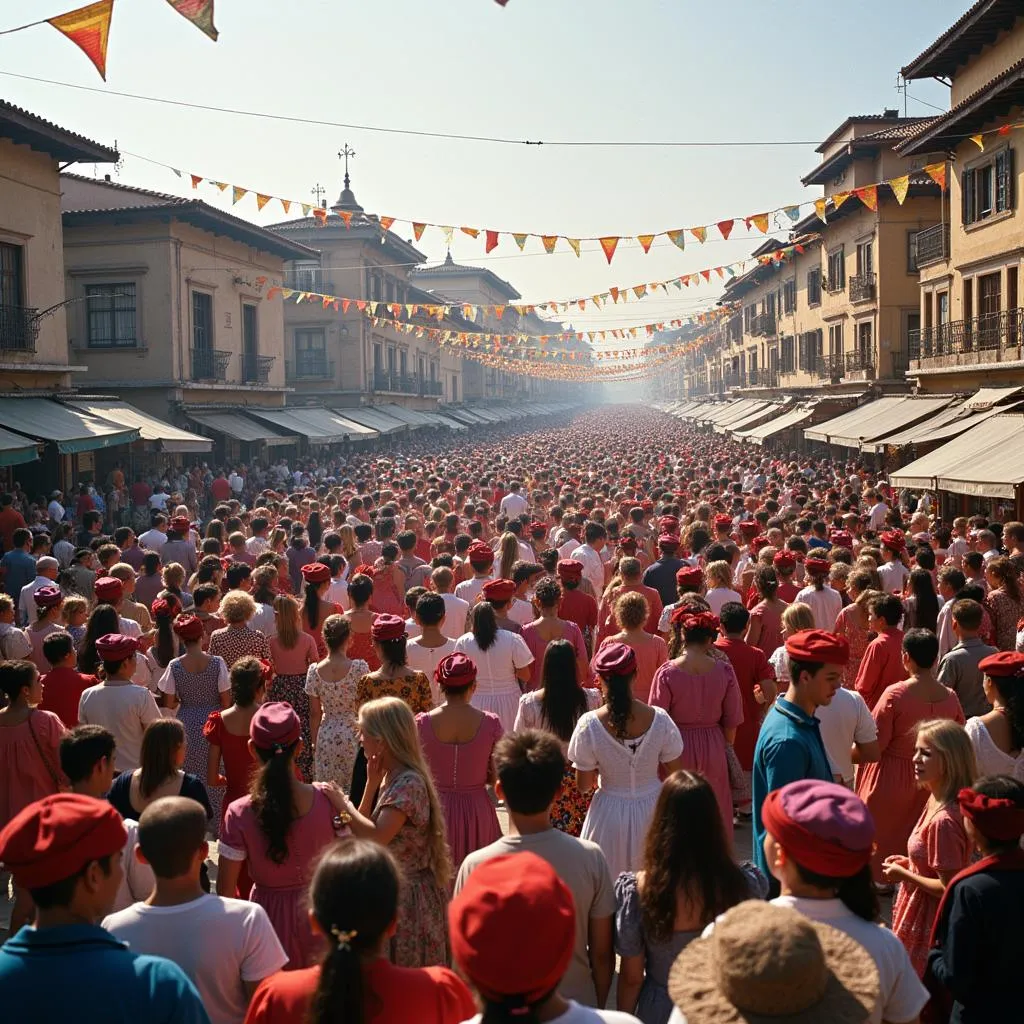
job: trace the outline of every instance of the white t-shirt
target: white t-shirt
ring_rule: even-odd
[[[118,773],[133,770],[140,766],[141,741],[146,726],[162,717],[149,689],[127,680],[114,680],[87,688],[81,695],[79,706],[79,720],[81,724],[101,725],[113,734],[116,742],[115,769]]]
[[[58,501],[54,499],[48,503],[47,510],[50,518],[53,522],[58,523],[62,522],[65,517],[65,507]]]
[[[901,561],[896,560],[879,566],[877,571],[885,593],[898,595],[902,593],[905,581],[911,572]]]
[[[445,605],[445,618],[440,627],[443,634],[450,639],[457,640],[465,631],[470,605],[469,601],[453,593],[440,594]]]
[[[163,547],[167,542],[167,536],[165,532],[152,528],[137,537],[139,546],[149,551],[153,551],[159,553]]]
[[[611,1010],[599,1010],[584,1006],[572,1000],[568,1000],[569,1008],[565,1013],[555,1018],[551,1019],[550,1024],[641,1024],[637,1017],[623,1012]],[[482,1020],[482,1015],[478,1014],[462,1024],[479,1024]]]
[[[507,612],[508,618],[521,626],[528,624],[534,621],[535,617],[534,608],[532,603],[518,598],[514,598]]]
[[[744,603],[740,594],[728,588],[716,587],[707,591],[705,597],[714,615],[719,616],[722,608],[726,603],[735,602],[742,604]]]
[[[151,509],[160,511],[162,512],[166,510],[168,500],[169,496],[161,490],[153,494],[149,499],[149,505]]]
[[[212,1024],[242,1024],[250,1001],[242,982],[257,982],[281,969],[289,960],[264,909],[252,902],[204,894],[197,899],[175,906],[152,906],[140,903],[105,918],[102,926],[129,945],[131,952],[165,957],[178,964],[195,984]]]
[[[586,543],[575,548],[568,557],[583,564],[583,575],[591,584],[597,596],[604,592],[604,564],[600,553]]]
[[[870,743],[877,739],[877,726],[862,696],[855,691],[841,688],[836,691],[829,705],[816,707],[815,716],[820,721],[820,733],[834,774],[841,777],[845,784],[852,786],[854,779],[854,768],[851,758],[851,746],[855,743]]]
[[[488,582],[488,578],[478,578],[474,577],[458,583],[455,589],[455,596],[461,599],[467,603],[467,608],[476,602],[477,598],[481,592],[484,585]],[[451,628],[455,627],[458,623],[451,623]],[[449,635],[446,629],[446,635]],[[462,635],[461,631],[458,635]]]
[[[214,655],[210,656],[217,673],[217,689],[220,694],[231,690],[230,676],[226,663],[222,657]],[[158,682],[158,688],[161,692],[172,695],[176,692],[175,680],[172,667],[176,662],[180,662],[182,658],[174,658],[167,666]]]
[[[448,638],[444,644],[435,648],[429,648],[421,645],[418,637],[408,641],[406,647],[406,658],[408,666],[414,670],[422,672],[427,676],[435,705],[440,704],[440,696],[439,689],[434,679],[434,673],[438,664],[442,659],[456,650],[455,640]]]
[[[138,822],[131,819],[122,819],[127,833],[127,840],[122,850],[123,877],[110,913],[123,910],[135,903],[147,899],[155,887],[155,880],[152,869],[148,864],[141,863],[135,855],[134,851],[137,844]]]
[[[249,627],[262,633],[269,639],[277,636],[276,618],[272,604],[256,603],[256,612],[249,621]]]
[[[868,528],[872,531],[876,532],[883,528],[889,511],[888,505],[880,501],[871,508]]]
[[[820,592],[812,586],[806,587],[797,593],[796,602],[806,604],[811,608],[814,618],[815,628],[831,632],[834,631],[837,618],[842,608],[842,596],[826,584]]]
[[[528,506],[528,501],[521,493],[510,493],[501,499],[499,507],[499,513],[506,516],[511,519],[521,516],[526,510]]]

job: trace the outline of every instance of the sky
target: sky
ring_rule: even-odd
[[[114,174],[123,183],[200,198],[261,224],[285,219],[276,202],[259,214],[252,195],[235,206],[212,187],[195,192],[160,163],[257,191],[307,202],[319,182],[333,204],[344,173],[336,153],[346,143],[357,151],[351,165],[353,189],[367,211],[411,220],[568,236],[634,235],[720,221],[815,198],[798,180],[820,161],[814,147],[847,117],[904,105],[896,86],[897,72],[964,13],[969,0],[861,0],[845,7],[804,0],[627,0],[448,0],[215,0],[219,41],[214,44],[161,0],[115,0],[105,84],[82,53],[47,24],[0,38],[0,97],[94,140],[118,146],[124,157]],[[562,242],[551,256],[532,238],[522,254],[510,237],[485,256],[483,241],[456,234],[452,258],[485,266],[517,287],[526,303],[572,298],[639,283],[663,280],[745,258],[763,239],[739,226],[727,242],[712,228],[707,245],[689,238],[684,252],[660,237],[646,256],[638,245],[622,245],[609,266],[596,241],[584,243],[580,259]],[[721,289],[706,285],[571,317],[576,328],[592,330],[673,319],[713,306]],[[374,128],[543,140],[541,147],[452,140],[188,109],[116,96],[115,92]],[[66,12],[77,0],[23,0],[0,8],[0,30]],[[910,83],[906,112],[921,117],[948,107],[948,89],[930,81]],[[443,234],[428,229],[418,246],[432,262],[445,258]],[[712,144],[669,147],[622,145],[653,140]],[[618,144],[567,146],[555,142]],[[411,238],[408,223],[394,229]]]

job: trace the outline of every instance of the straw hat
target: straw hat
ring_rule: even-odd
[[[668,993],[689,1024],[868,1024],[879,998],[879,976],[873,959],[859,944],[840,931],[808,919],[793,910],[757,901],[746,901],[728,911],[717,922],[710,936],[693,941],[676,959],[668,980]]]

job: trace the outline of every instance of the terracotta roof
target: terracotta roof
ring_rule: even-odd
[[[90,162],[112,163],[120,159],[117,151],[61,127],[8,102],[0,100],[0,136],[47,154],[59,160],[78,162]]]
[[[415,267],[409,273],[421,278],[432,278],[440,276],[467,275],[475,275],[481,277],[488,282],[511,301],[521,300],[521,295],[511,284],[489,270],[482,267],[455,264],[450,253],[442,264],[430,267]]]
[[[905,139],[921,130],[926,123],[935,120],[934,116],[901,119],[900,123],[890,125],[875,132],[859,137],[856,142],[869,141],[867,140],[885,142]]]
[[[850,115],[835,129],[825,139],[816,149],[816,152],[823,153],[834,140],[848,127],[853,124],[869,122],[878,122],[882,123],[897,122],[901,119],[897,110],[891,109],[878,114]]]
[[[805,186],[810,185],[826,184],[844,170],[859,156],[870,156],[907,138],[920,128],[923,123],[933,120],[931,117],[895,118],[883,128],[857,137],[848,141],[829,157],[825,159],[811,172],[800,180]]]

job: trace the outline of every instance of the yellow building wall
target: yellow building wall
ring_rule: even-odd
[[[951,106],[955,106],[982,88],[993,78],[1012,65],[1024,58],[1024,15],[1011,31],[1004,33],[980,55],[972,59],[968,65],[958,70],[953,80],[951,91]]]

